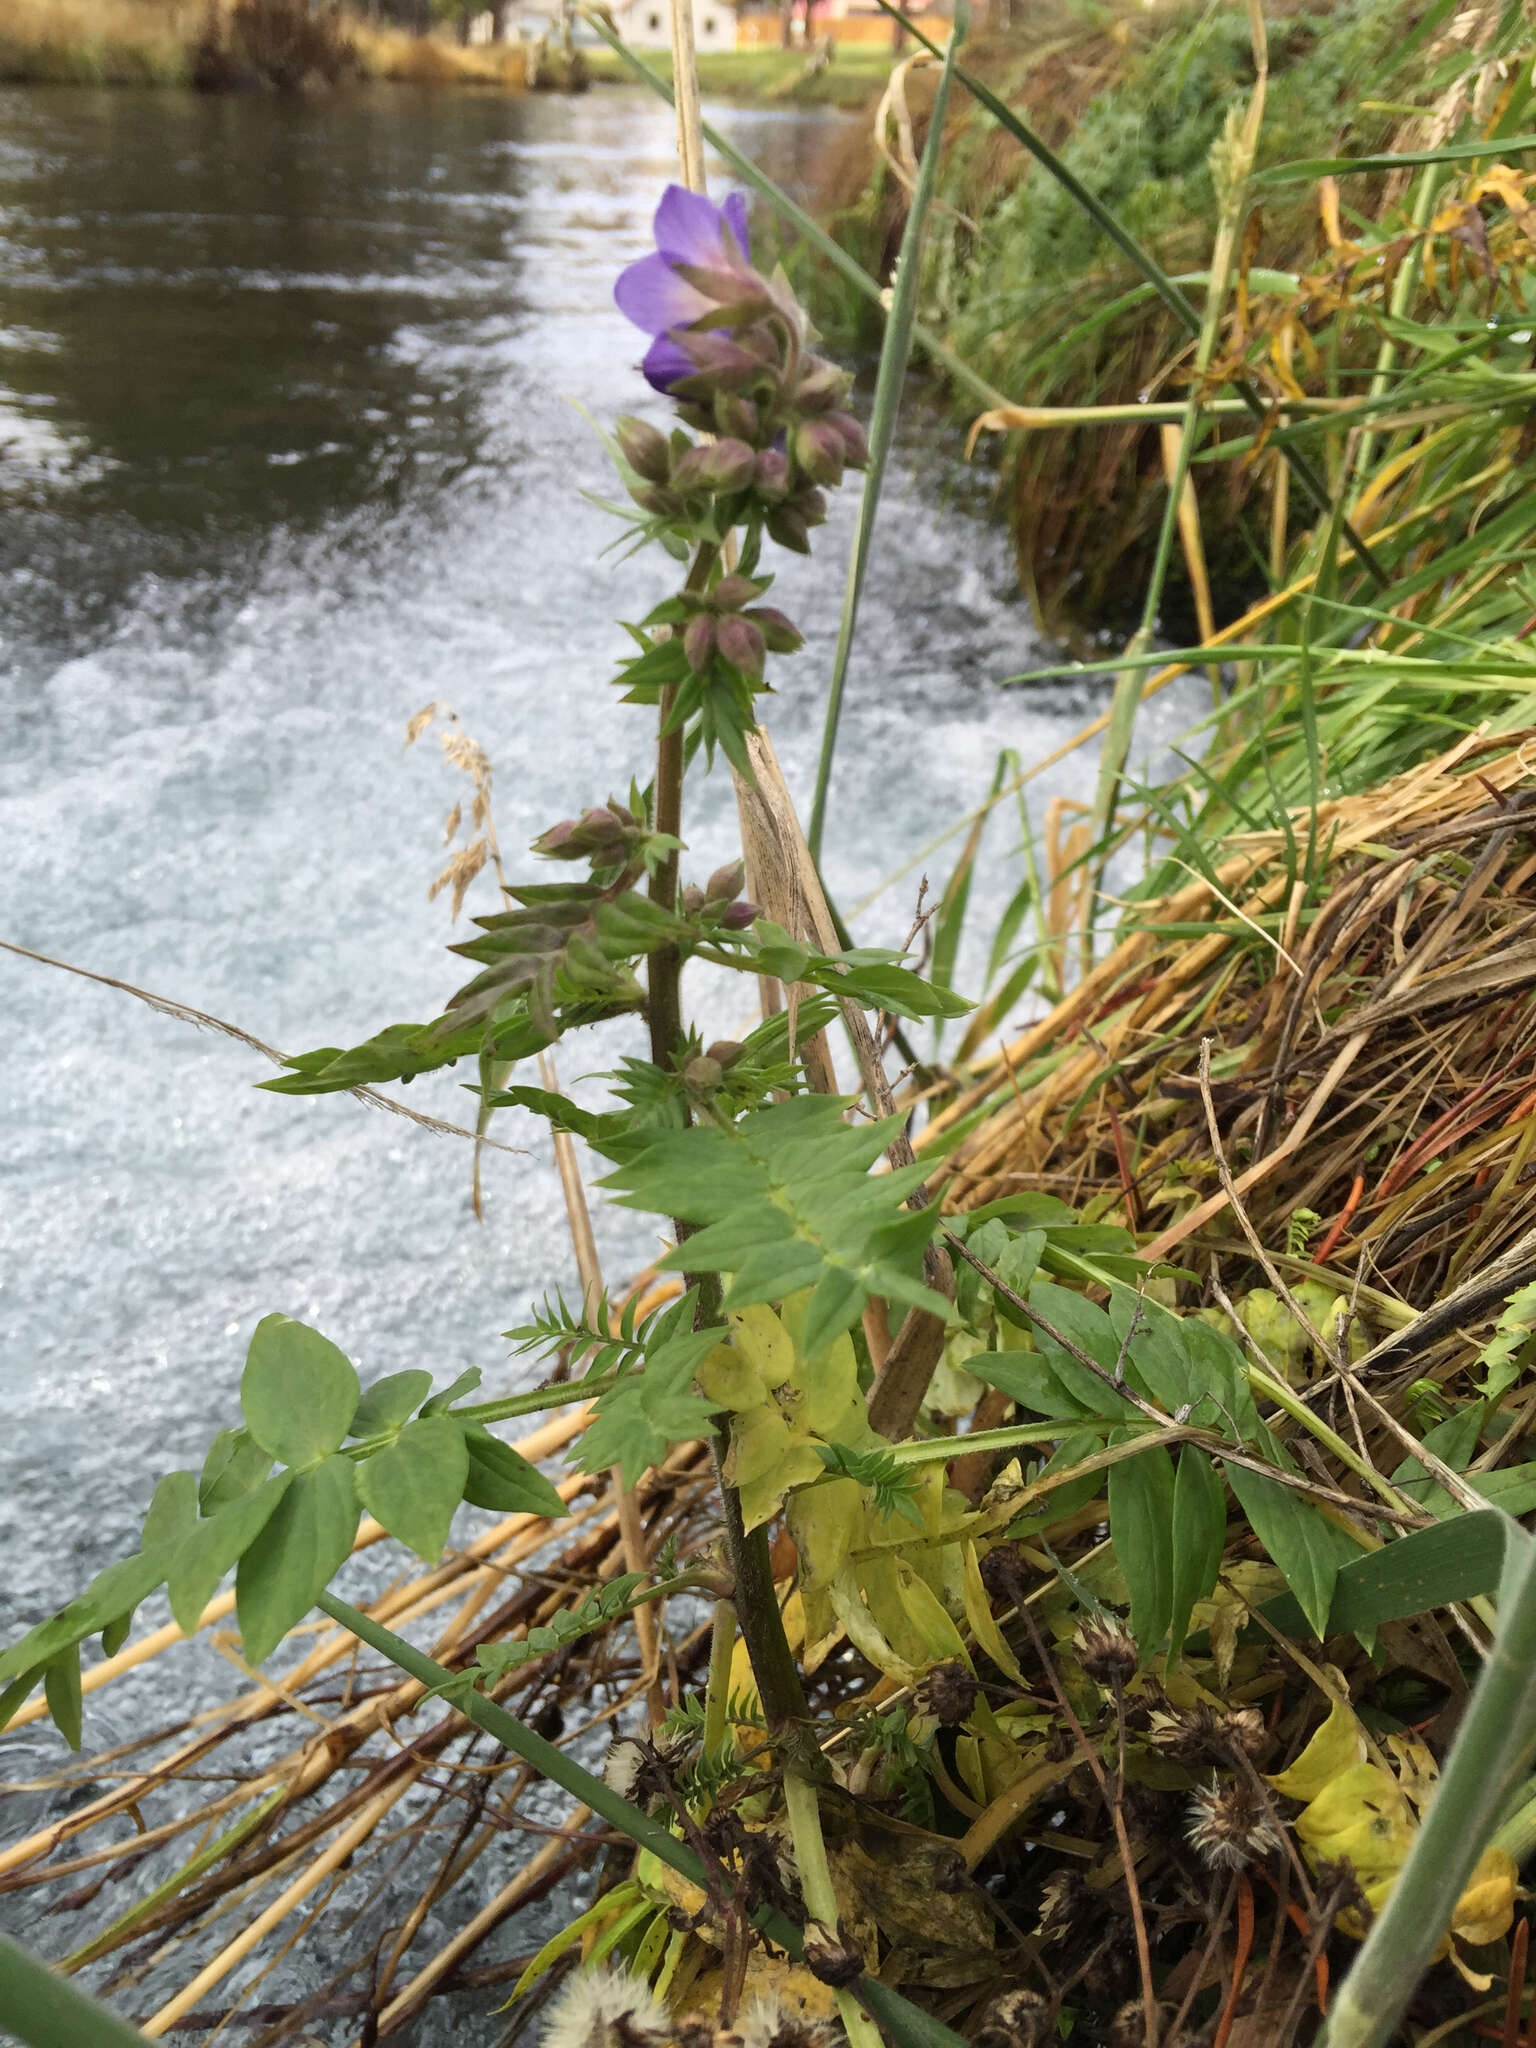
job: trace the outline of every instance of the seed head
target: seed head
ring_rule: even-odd
[[[1051,2037],[1050,2006],[1042,1995],[1023,1986],[999,1993],[989,2001],[970,2030],[971,2048],[1044,2048]]]
[[[622,1971],[582,1971],[571,1978],[550,2006],[542,2037],[542,2048],[661,2048],[668,2035],[667,2013],[644,1982]]]
[[[743,2048],[827,2048],[835,2032],[834,2023],[827,2018],[796,2010],[778,1995],[770,1994],[759,1999],[738,2026]]]
[[[1283,1847],[1283,1839],[1273,1817],[1252,1788],[1238,1779],[1220,1779],[1195,1791],[1189,1806],[1186,1837],[1210,1870],[1236,1872]]]
[[[919,1714],[932,1716],[943,1728],[955,1728],[965,1721],[975,1705],[979,1689],[975,1676],[963,1665],[956,1661],[935,1666],[923,1677],[915,1691],[913,1703]]]
[[[842,1929],[833,1930],[824,1923],[810,1922],[805,1929],[803,1955],[804,1964],[819,1980],[836,1988],[848,1988],[862,1973],[865,1961],[859,1948],[844,1937]]]
[[[1114,1616],[1107,1616],[1081,1624],[1075,1633],[1074,1644],[1084,1672],[1095,1682],[1112,1691],[1120,1691],[1136,1673],[1140,1660],[1135,1638]]]

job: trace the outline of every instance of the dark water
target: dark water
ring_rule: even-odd
[[[632,367],[640,347],[609,299],[615,271],[639,252],[672,156],[670,114],[633,93],[520,101],[399,89],[323,107],[272,100],[64,90],[0,93],[0,936],[197,1005],[287,1049],[356,1041],[389,1020],[433,1015],[454,983],[445,902],[427,903],[445,813],[466,791],[429,741],[403,752],[405,721],[430,700],[450,701],[495,762],[498,830],[512,855],[551,820],[643,773],[647,720],[619,708],[608,681],[624,643],[613,623],[661,594],[662,565],[599,560],[613,527],[581,494],[609,483],[591,423],[650,401]],[[293,1102],[256,1093],[259,1059],[97,986],[0,953],[0,1512],[6,1522],[0,1641],[40,1616],[129,1546],[153,1480],[228,1422],[252,1324],[274,1307],[318,1323],[371,1375],[422,1363],[444,1376],[477,1362],[495,1391],[517,1382],[498,1334],[570,1270],[559,1191],[538,1129],[510,1115],[498,1127],[529,1155],[490,1160],[484,1225],[469,1214],[467,1148],[339,1098]],[[992,691],[1036,652],[1003,542],[933,426],[905,438],[888,492],[842,743],[829,873],[850,902],[984,793],[999,746],[1034,757],[1062,740],[1091,705]],[[788,561],[775,595],[809,632],[769,718],[794,788],[807,797],[852,512],[845,502],[811,562]],[[231,1681],[201,1642],[91,1703],[86,1741],[102,1747]],[[837,115],[730,111],[719,118],[782,181],[804,190]],[[732,849],[729,786],[690,795],[690,856],[702,873]],[[599,1212],[600,1243],[615,1278],[646,1260],[653,1240],[632,1215]],[[860,921],[870,942],[898,942],[911,917],[910,879]],[[998,827],[983,899],[995,905],[1018,872],[1016,822]],[[35,1731],[11,1743],[8,1776],[56,1762],[57,1739]],[[461,1120],[469,1101],[446,1080],[410,1100]],[[1087,758],[1054,773],[1036,794],[1089,792]],[[569,1073],[606,1064],[614,1039],[565,1055]],[[720,993],[703,996],[724,1028],[743,1020]]]

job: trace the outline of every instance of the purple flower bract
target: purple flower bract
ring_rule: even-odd
[[[655,251],[625,268],[615,284],[615,302],[630,321],[654,339],[640,366],[652,387],[666,394],[676,382],[695,373],[696,364],[672,337],[673,330],[688,328],[712,310],[714,302],[680,275],[677,266],[751,276],[745,199],[733,194],[718,207],[705,197],[672,183],[661,198],[654,220]]]

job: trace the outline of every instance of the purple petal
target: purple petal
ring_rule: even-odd
[[[714,302],[678,276],[665,256],[658,253],[640,259],[622,271],[613,289],[616,303],[629,320],[647,334],[658,335],[677,327],[685,326],[714,309]]]
[[[736,243],[741,258],[745,263],[750,261],[747,208],[745,197],[739,193],[733,193],[724,200],[721,210],[725,223]]]
[[[722,213],[705,197],[677,184],[668,185],[655,215],[654,234],[657,249],[670,260],[707,268],[726,268],[722,243]]]
[[[642,373],[654,389],[664,394],[669,393],[673,385],[682,379],[696,374],[696,366],[682,347],[664,333],[652,343],[641,364]]]

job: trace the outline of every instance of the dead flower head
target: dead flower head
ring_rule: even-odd
[[[1191,1799],[1185,1835],[1210,1870],[1233,1873],[1283,1847],[1283,1838],[1273,1816],[1254,1789],[1236,1779],[1221,1779],[1197,1789]]]
[[[768,1994],[759,1999],[748,2014],[738,2022],[738,2032],[744,2048],[830,2048],[842,2038],[841,2029],[829,2018],[800,2010],[778,1995]]]
[[[1105,1615],[1079,1625],[1073,1640],[1082,1669],[1094,1682],[1112,1691],[1119,1692],[1136,1673],[1140,1661],[1137,1643],[1130,1631],[1114,1616]]]
[[[975,1705],[979,1690],[977,1679],[962,1663],[950,1662],[934,1666],[919,1682],[914,1693],[913,1707],[920,1716],[931,1716],[942,1728],[955,1728],[967,1719]]]
[[[974,2048],[1045,2048],[1053,2035],[1050,2004],[1042,1995],[1028,1988],[1018,1987],[999,1993],[988,2002],[972,2026],[969,2037]]]
[[[1148,1724],[1151,1743],[1179,1761],[1229,1763],[1240,1755],[1256,1762],[1269,1742],[1262,1714],[1255,1708],[1218,1709],[1197,1701],[1191,1708],[1175,1711],[1153,1710]]]
[[[662,1728],[647,1736],[622,1735],[609,1746],[603,1765],[603,1779],[613,1791],[641,1806],[669,1797],[676,1785],[678,1771],[688,1745],[688,1736],[681,1730]]]
[[[669,2020],[664,2008],[645,1982],[618,1969],[577,1972],[552,2002],[544,2026],[541,2048],[660,2048],[669,2036]]]

